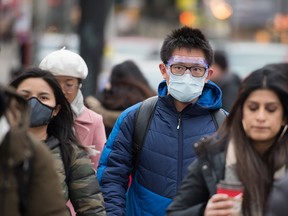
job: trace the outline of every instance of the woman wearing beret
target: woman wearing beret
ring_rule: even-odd
[[[61,49],[53,52],[47,55],[41,62],[39,66],[41,69],[49,71],[55,76],[57,80],[60,85],[65,96],[71,105],[74,115],[75,119],[74,124],[75,131],[78,138],[83,146],[88,147],[92,147],[92,149],[90,157],[93,163],[95,170],[97,169],[99,159],[104,145],[106,141],[105,129],[102,116],[87,108],[84,104],[83,96],[81,90],[82,81],[86,78],[88,74],[88,70],[87,66],[85,62],[81,56],[71,51],[65,49]]]

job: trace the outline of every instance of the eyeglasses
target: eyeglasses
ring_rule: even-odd
[[[63,90],[68,93],[72,93],[74,90],[78,88],[79,84],[77,83],[78,84],[74,83],[67,83],[63,82],[65,83],[61,82],[61,83],[59,82],[60,85],[62,89]]]
[[[184,73],[188,70],[189,70],[192,76],[195,77],[203,77],[207,69],[206,67],[202,67],[197,65],[192,65],[194,66],[188,67],[183,65],[177,64],[173,64],[170,66],[170,70],[173,75],[179,76],[183,76]]]

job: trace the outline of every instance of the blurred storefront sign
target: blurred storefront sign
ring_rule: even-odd
[[[273,20],[273,18],[279,8],[282,1],[283,0],[252,0],[254,1],[248,0],[230,0],[229,2],[233,8],[234,13],[233,14],[230,19],[232,26],[235,25],[239,28],[243,27],[246,28],[257,28],[265,26],[267,22]]]

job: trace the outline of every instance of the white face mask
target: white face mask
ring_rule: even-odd
[[[179,101],[184,102],[191,102],[202,94],[203,89],[208,72],[207,71],[208,65],[205,59],[206,58],[198,57],[176,56],[172,56],[169,60],[166,69],[169,74],[170,74],[170,78],[168,86],[168,90],[171,95],[176,99]],[[207,69],[203,77],[193,77],[190,72],[186,72],[181,76],[173,75],[170,70],[170,66],[174,64],[184,64],[182,63],[186,63],[198,65],[203,67]]]
[[[186,73],[182,76],[176,76],[170,73],[170,78],[168,88],[169,93],[176,99],[182,102],[190,102],[201,95],[202,93],[205,82],[207,75],[205,75],[202,77],[193,77],[190,73]]]
[[[3,140],[5,136],[8,132],[10,130],[10,126],[5,116],[3,114],[2,117],[0,119],[0,145],[1,145]]]

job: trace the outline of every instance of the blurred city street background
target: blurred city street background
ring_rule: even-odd
[[[288,62],[288,0],[282,0],[133,0],[88,0],[82,1],[72,0],[0,0],[0,63],[1,67],[0,76],[0,83],[8,83],[12,75],[24,68],[38,65],[42,58],[49,53],[64,46],[80,54],[88,64],[89,74],[83,86],[84,96],[95,95],[105,87],[111,68],[116,64],[128,59],[135,60],[155,90],[162,79],[158,67],[160,62],[159,51],[163,38],[173,29],[182,25],[187,25],[201,29],[209,39],[214,49],[221,49],[227,52],[231,66],[231,70],[243,77],[247,76],[251,71],[268,63]]]

